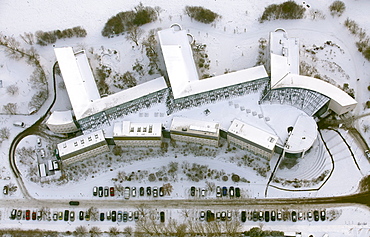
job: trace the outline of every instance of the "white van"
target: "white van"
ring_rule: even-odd
[[[24,128],[25,127],[25,123],[20,121],[14,121],[13,124],[14,126],[23,127]]]

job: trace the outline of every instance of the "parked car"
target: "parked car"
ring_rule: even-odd
[[[100,214],[100,221],[104,221],[105,220],[105,216],[103,212],[101,213]]]
[[[148,187],[146,188],[147,196],[151,196],[151,187]]]
[[[117,217],[117,221],[120,222],[122,222],[122,211],[118,211]]]
[[[129,199],[130,197],[130,187],[125,187],[124,193],[124,197],[125,199]]]
[[[164,223],[165,221],[165,214],[162,210],[160,213],[160,222]]]
[[[104,191],[104,196],[107,197],[109,196],[109,187],[105,186]]]
[[[246,222],[247,214],[246,216],[246,211],[242,211],[241,214],[241,222]]]
[[[300,212],[298,212],[298,220],[301,220],[299,221],[303,220],[303,214],[300,210]]]
[[[292,221],[295,222],[297,221],[297,215],[296,211],[292,211],[291,215],[292,217]]]
[[[75,206],[78,206],[80,204],[79,201],[71,201],[70,200],[69,205]]]
[[[280,221],[282,220],[282,213],[283,212],[279,211],[277,213],[277,220]]]
[[[76,212],[72,211],[70,213],[70,221],[72,221],[72,223],[75,219],[75,213]]]
[[[114,187],[110,187],[110,196],[115,196]]]
[[[229,210],[227,213],[227,220],[230,221],[231,221],[232,217],[232,214]]]
[[[222,195],[225,196],[227,195],[227,189],[228,188],[224,187],[222,189]]]
[[[266,222],[269,222],[270,218],[270,214],[269,211],[265,211],[265,213],[264,218]]]
[[[202,197],[205,197],[206,193],[206,192],[205,188],[202,188],[200,193]]]
[[[103,197],[103,188],[101,185],[98,189],[98,191],[99,197]]]
[[[84,213],[85,212],[81,211],[79,213],[79,220],[82,221],[84,220]]]
[[[230,197],[234,197],[235,192],[234,194],[234,188],[232,185],[229,189],[229,195]]]
[[[131,194],[132,192],[132,197],[136,197],[136,187],[132,187],[131,192],[132,190]]]
[[[160,197],[164,196],[164,191],[163,187],[160,187],[159,190],[159,196],[162,196]]]
[[[42,218],[42,213],[43,212],[39,211],[37,213],[37,220],[39,220],[39,222]]]
[[[158,188],[157,187],[153,187],[153,197],[158,197]]]
[[[36,216],[36,211],[33,211],[32,214],[32,220],[36,220],[37,214]]]
[[[313,219],[313,215],[311,211],[307,212],[307,219],[308,221],[312,221]]]
[[[106,219],[109,220],[111,220],[111,211],[109,211],[111,210],[107,211],[106,215]]]
[[[97,196],[98,190],[98,189],[95,185],[93,188],[93,196]]]
[[[123,222],[127,222],[128,216],[128,214],[125,210],[122,215],[122,220]]]
[[[314,213],[314,219],[315,221],[319,221],[319,211],[315,210]]]
[[[223,211],[221,213],[221,220],[224,221],[226,220],[226,213],[227,212]]]
[[[195,194],[195,188],[193,185],[190,190],[191,197],[192,195],[194,198]]]
[[[206,212],[202,211],[200,213],[200,218],[198,218],[202,221],[204,221],[205,217],[205,213]]]
[[[117,218],[116,213],[116,211],[112,211],[112,219],[111,217],[112,221],[112,222],[116,222]]]
[[[22,216],[22,210],[18,210],[17,213],[17,220],[21,220]]]
[[[271,221],[275,221],[276,219],[276,213],[273,209],[273,211],[271,211]]]
[[[69,219],[69,210],[65,210],[64,213],[64,221],[68,221]]]
[[[63,220],[63,212],[59,212],[58,218],[59,220]]]
[[[235,195],[236,197],[240,197],[241,196],[240,193],[240,189],[241,188],[237,187],[235,189]]]
[[[53,220],[56,221],[58,220],[58,213],[56,212],[54,212],[53,216]]]
[[[136,211],[134,213],[134,220],[137,221],[139,217],[139,213],[140,212]]]
[[[30,211],[31,210],[26,210],[26,220],[30,220],[30,213],[31,215]]]
[[[144,196],[144,187],[140,187],[139,191],[139,195],[142,196]]]
[[[42,143],[41,145],[41,139],[39,138],[37,138],[37,146],[40,147],[41,147]]]
[[[264,220],[264,216],[263,211],[259,211],[259,221],[263,221]]]
[[[221,197],[221,188],[222,187],[218,186],[216,188],[216,197]]]
[[[221,212],[216,212],[216,220],[219,221],[221,220]]]
[[[87,211],[85,215],[85,220],[88,221],[90,220],[90,215]]]
[[[321,210],[320,213],[320,217],[321,221],[325,221],[326,219],[326,211],[325,210]]]
[[[255,223],[258,219],[258,215],[257,211],[253,211],[253,221],[255,221]]]
[[[128,221],[132,221],[133,219],[133,215],[132,211],[129,211],[128,214]]]
[[[12,209],[10,217],[11,220],[14,220],[16,218],[17,210],[16,209]]]
[[[40,150],[40,154],[41,158],[44,158],[46,156],[44,148],[41,148]]]
[[[3,188],[3,193],[4,195],[8,195],[8,193],[9,189],[7,185],[6,184]]]

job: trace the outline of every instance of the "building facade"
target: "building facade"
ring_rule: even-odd
[[[76,132],[79,130],[72,115],[72,111],[68,110],[69,111],[53,111],[52,113],[46,122],[46,126],[53,132],[58,133],[71,133]]]
[[[80,136],[74,138],[58,144],[57,146],[60,158],[65,166],[76,162],[81,161],[87,158],[95,156],[110,150],[106,141],[104,134],[102,130],[99,130],[92,133]]]
[[[132,123],[129,121],[122,121],[114,123],[113,133],[113,137],[114,141],[117,146],[138,147],[160,147],[162,143],[163,138],[162,133],[162,123]]]

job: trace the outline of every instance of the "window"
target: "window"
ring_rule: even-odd
[[[138,127],[137,130],[137,132],[141,132],[141,127]]]
[[[77,148],[78,144],[77,142],[76,142],[74,142],[74,146],[76,146]]]
[[[84,144],[84,140],[82,138],[81,140],[81,144]]]
[[[91,143],[92,139],[90,135],[88,138],[88,142],[89,140]]]
[[[98,134],[95,134],[95,139],[98,139],[99,138]]]
[[[147,132],[152,133],[152,125],[149,126],[149,131]]]
[[[147,128],[145,126],[143,129],[143,132],[147,132]]]
[[[130,130],[130,132],[134,132],[134,127],[131,127]]]

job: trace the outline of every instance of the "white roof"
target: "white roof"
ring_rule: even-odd
[[[236,119],[234,119],[228,130],[228,132],[236,135],[242,138],[252,142],[272,151],[274,148],[277,142],[278,138],[277,136],[260,129]]]
[[[80,118],[80,116],[83,112],[87,105],[96,100],[100,98],[100,96],[85,53],[83,50],[75,55],[71,47],[64,47],[62,48],[54,48],[54,49],[63,78],[66,87],[76,118]]]
[[[177,31],[173,28],[169,28],[158,32],[158,35],[164,59],[174,98],[178,98],[182,92],[189,82],[198,81],[199,77],[195,64],[193,56],[191,47],[189,43],[189,38],[186,31],[184,30]]]
[[[96,100],[92,103],[89,104],[84,108],[84,112],[80,114],[80,116],[77,120],[97,113],[105,110],[119,105],[139,98],[144,96],[167,88],[166,82],[163,77],[159,77],[159,78],[152,80],[136,86],[116,93],[100,99]]]
[[[291,87],[296,88],[302,88],[307,89],[318,92],[330,98],[335,101],[343,107],[351,105],[355,105],[358,103],[354,99],[345,92],[339,88],[322,80],[306,76],[299,75],[293,74],[289,74],[271,89]]]
[[[106,140],[103,131],[104,130],[99,130],[92,133],[84,135],[79,136],[66,141],[58,144],[57,147],[58,147],[59,155],[62,157],[82,149],[86,147],[88,147]]]
[[[263,65],[251,68],[242,70],[205,79],[188,83],[184,90],[180,93],[178,97],[184,97],[204,92],[239,84],[246,82],[268,77],[268,75]]]
[[[186,118],[184,117],[173,117],[170,130],[173,131],[184,131],[197,134],[197,133],[207,135],[214,136],[218,136],[220,127],[220,124],[216,122],[199,120]]]
[[[114,123],[113,136],[116,137],[161,137],[162,135],[162,124],[160,123],[132,123],[129,121],[122,121]]]
[[[292,153],[296,153],[306,151],[310,148],[311,148],[317,137],[318,132],[317,129],[317,125],[315,121],[312,117],[305,115],[300,115],[297,119],[296,123],[294,125],[292,132],[289,137],[285,145],[286,149],[287,152]]]
[[[71,110],[68,110],[64,111],[53,111],[52,113],[46,122],[46,124],[55,125],[60,125],[73,123],[72,111]]]

